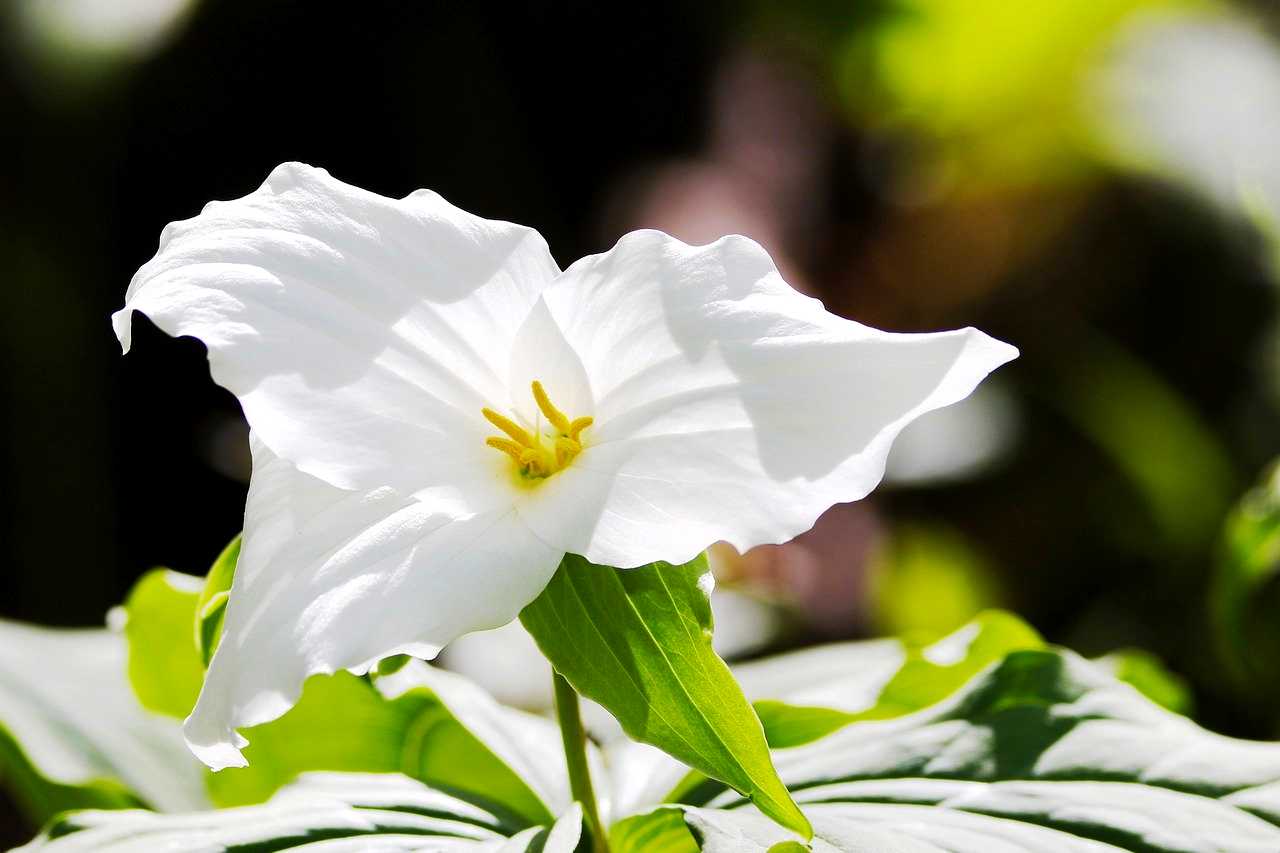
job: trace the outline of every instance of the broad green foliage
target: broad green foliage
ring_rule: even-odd
[[[937,847],[889,846],[874,849],[952,849],[938,843],[963,828],[977,839],[971,849],[990,849],[1001,840],[1034,850],[1105,849],[1066,841],[1072,836],[1131,850],[1280,850],[1280,746],[1214,736],[1180,716],[1160,708],[1098,667],[1064,651],[1016,652],[937,706],[901,719],[854,724],[819,742],[777,754],[780,773],[812,816],[819,836],[861,826],[886,831]],[[741,798],[726,793],[711,804],[731,807]]]
[[[125,646],[120,636],[106,630],[54,630],[0,621],[0,784],[36,826],[63,810],[78,808],[128,808],[145,805],[164,810],[187,810],[205,807],[200,768],[183,743],[176,722],[144,712],[130,691],[125,675]]]
[[[1188,720],[1159,707],[1100,667],[1061,650],[1018,651],[978,675],[950,699],[915,714],[891,720],[858,722],[812,744],[775,752],[779,771],[814,825],[814,851],[874,850],[878,853],[1021,851],[1255,851],[1280,849],[1280,745],[1240,741],[1207,733]],[[774,845],[798,840],[759,815],[736,793],[726,792],[707,801],[708,808],[665,806],[614,825],[614,853],[697,850],[695,845],[678,846],[677,814],[704,851],[775,851]],[[645,846],[654,838],[667,840],[664,847]]]
[[[763,812],[789,828],[807,834],[808,824],[776,777],[760,723],[726,665],[711,648],[712,619],[709,598],[711,579],[704,555],[683,566],[656,564],[624,571],[596,565],[570,554],[541,595],[521,613],[521,619],[553,666],[578,692],[610,710],[631,738],[654,745],[696,769],[748,795]]]
[[[203,681],[204,668],[193,634],[193,622],[203,581],[199,578],[163,569],[155,569],[142,577],[134,586],[124,604],[126,619],[124,631],[129,650],[128,676],[138,700],[149,710],[184,719],[194,705]]]
[[[146,708],[184,719],[194,705],[204,678],[204,670],[216,647],[240,549],[241,537],[237,536],[222,552],[204,579],[163,569],[156,569],[143,576],[132,589],[124,605],[126,616],[125,634],[129,642],[129,676],[135,692]]]
[[[610,829],[609,838],[611,853],[644,853],[648,851],[662,851],[666,853],[697,853],[699,847],[691,834],[685,818],[688,807],[678,806],[661,806],[648,813],[629,816],[615,823]]]
[[[836,694],[847,690],[855,700],[867,694],[870,680],[877,677],[874,666],[856,674],[858,685],[831,683],[826,688],[838,707],[796,705],[770,698],[759,699],[754,703],[771,746],[776,748],[799,745],[820,738],[854,721],[896,717],[927,707],[951,694],[980,670],[1013,651],[1044,648],[1044,642],[1035,631],[1016,617],[999,611],[988,611],[951,635],[931,645],[920,647],[904,644],[898,668],[883,682],[873,704],[855,711],[839,710],[846,703]],[[826,682],[819,659],[811,659],[807,671],[809,682]],[[856,656],[864,644],[842,644],[846,656]],[[769,695],[768,685],[757,683],[752,695]]]
[[[20,850],[56,853],[128,853],[161,850],[204,850],[277,851],[303,849],[316,853],[413,850],[454,851],[458,853],[573,853],[581,836],[581,816],[576,806],[568,809],[551,827],[512,828],[500,817],[472,804],[396,774],[313,774],[280,792],[269,804],[178,816],[158,815],[141,811],[83,812],[58,818],[41,837]]]
[[[207,774],[208,794],[219,807],[262,803],[301,773],[312,771],[398,772],[481,803],[522,827],[546,824],[569,803],[556,727],[549,721],[503,707],[463,680],[402,657],[371,680],[344,673],[310,678],[298,703],[280,719],[246,730],[248,767]],[[211,612],[231,582],[238,550],[238,539],[223,552],[205,580],[158,569],[137,584],[126,604],[131,683],[153,709],[184,717],[194,702],[204,676],[201,637],[217,636],[208,626],[222,617]]]
[[[303,771],[335,771],[400,772],[501,814],[509,825],[521,828],[547,823],[569,803],[555,725],[550,721],[503,707],[464,680],[417,662],[376,683],[344,673],[310,678],[299,702],[283,718],[245,731],[250,744],[245,753],[249,767],[225,770],[209,776],[210,793],[220,806],[263,802]]]
[[[949,696],[982,669],[1015,651],[1043,649],[1047,646],[1035,630],[1014,615],[1001,611],[986,611],[958,631],[926,646],[899,640],[858,641],[819,646],[740,665],[734,671],[759,714],[771,746],[776,748],[800,745],[823,736],[855,721],[893,718],[925,708]],[[1185,682],[1167,670],[1153,655],[1137,650],[1121,650],[1096,661],[1119,680],[1131,684],[1155,703],[1182,714],[1191,709],[1191,696]]]
[[[797,745],[773,750],[773,764],[814,829],[813,844],[764,815],[749,798],[688,768],[651,746],[624,740],[608,745],[608,773],[598,765],[592,775],[609,814],[612,853],[781,853],[853,851],[884,853],[984,853],[995,850],[1097,853],[1205,850],[1240,853],[1280,849],[1280,746],[1215,736],[1150,700],[1116,675],[1123,673],[1175,707],[1177,682],[1146,656],[1124,653],[1094,663],[1046,646],[1034,632],[1009,614],[989,613],[929,647],[882,641],[824,646],[740,667],[747,693],[758,700],[770,694],[785,712],[841,720],[840,727],[786,740]],[[370,678],[341,674],[311,679],[299,704],[280,720],[248,730],[250,767],[209,777],[219,803],[270,802],[178,816],[132,810],[79,812],[59,818],[25,850],[58,853],[168,849],[321,850],[570,851],[582,837],[581,813],[570,804],[559,740],[552,722],[503,707],[464,679],[411,660],[388,675]],[[116,761],[115,801],[73,800],[69,805],[132,806],[131,790],[155,790],[172,798],[166,807],[194,809],[177,798],[193,777],[173,774],[172,768],[193,766],[177,741],[176,722],[132,712],[170,734],[167,747],[141,746],[135,722],[99,718],[104,707],[41,677],[48,669],[27,660],[25,670],[3,657],[6,648],[109,672],[110,655],[92,654],[115,641],[115,691],[125,690],[120,638],[101,632],[48,632],[0,624],[2,631],[19,631],[0,645],[0,718],[33,758],[77,760],[86,767]],[[30,728],[53,711],[51,729],[102,723],[83,739],[40,750],[42,732]],[[9,681],[48,702],[38,712],[12,713]],[[628,624],[626,602],[606,600],[617,623]],[[679,634],[662,647],[671,655],[687,653]],[[605,648],[614,666],[628,646]],[[641,646],[629,660],[652,663]],[[662,713],[682,707],[663,698]],[[113,688],[91,685],[95,697]],[[324,767],[349,773],[307,773]],[[166,766],[171,776],[149,777]]]

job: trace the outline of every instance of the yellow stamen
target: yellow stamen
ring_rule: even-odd
[[[486,439],[486,445],[510,455],[517,463],[520,463],[522,455],[526,450],[524,446],[510,440],[498,437],[490,437]]]
[[[529,432],[505,416],[489,408],[485,407],[481,410],[484,417],[493,425],[504,432],[517,443],[525,447],[535,447],[535,441]]]
[[[570,418],[554,405],[541,382],[535,380],[531,386],[534,399],[553,431],[544,435],[540,420],[530,429],[488,407],[481,409],[484,418],[509,437],[493,436],[486,439],[486,444],[512,458],[523,477],[530,480],[539,480],[550,476],[561,470],[583,451],[582,432],[594,423],[591,417]]]
[[[562,434],[567,434],[570,429],[569,419],[553,405],[540,381],[534,380],[532,384],[532,392],[539,408],[553,426]]]
[[[520,464],[528,475],[536,477],[543,477],[550,473],[545,451],[540,448],[526,450],[522,453],[519,459]]]
[[[557,438],[555,444],[557,466],[562,467],[581,451],[581,445],[575,440],[567,438],[562,436]]]

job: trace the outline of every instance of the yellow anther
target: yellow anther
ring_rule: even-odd
[[[545,476],[546,472],[545,456],[547,452],[539,448],[525,450],[520,456],[518,461],[528,474],[535,476]]]
[[[593,423],[592,417],[582,417],[572,420],[553,404],[541,382],[535,380],[532,384],[533,395],[541,414],[547,418],[552,431],[545,434],[539,420],[537,427],[530,429],[490,408],[482,408],[484,418],[508,437],[493,436],[486,439],[486,445],[500,451],[512,458],[523,477],[534,480],[545,478],[561,470],[583,451],[582,432]]]
[[[557,466],[562,467],[581,451],[581,445],[575,440],[561,436],[557,438],[555,442],[556,458]]]
[[[534,437],[526,430],[509,418],[489,408],[485,407],[481,410],[483,415],[489,422],[509,436],[513,440],[524,447],[535,447]]]
[[[510,440],[499,437],[488,437],[485,442],[487,446],[501,451],[509,455],[518,463],[520,463],[522,455],[527,450],[524,446]]]
[[[540,381],[534,380],[532,384],[532,392],[539,408],[556,430],[563,434],[567,434],[570,429],[570,422],[566,415],[556,408],[550,399]]]

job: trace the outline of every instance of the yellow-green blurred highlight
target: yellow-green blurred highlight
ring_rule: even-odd
[[[901,0],[879,26],[857,33],[844,52],[838,82],[846,100],[860,120],[891,133],[906,131],[924,138],[927,162],[917,166],[940,171],[957,192],[1078,180],[1092,173],[1090,130],[1082,100],[1088,74],[1120,27],[1137,12],[1161,9],[1203,7],[1193,0],[1033,0],[1027,3],[1004,0]]]
[[[945,528],[905,525],[893,532],[871,561],[868,581],[874,622],[878,633],[908,637],[914,642],[930,642],[962,626],[982,611],[997,605],[1000,601],[997,579],[985,559],[958,533]]]

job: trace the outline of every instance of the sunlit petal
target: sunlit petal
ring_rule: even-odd
[[[386,487],[368,492],[341,491],[297,470],[253,436],[254,473],[247,505],[244,540],[222,636],[197,705],[184,727],[190,746],[204,762],[215,768],[244,765],[240,749],[246,742],[235,730],[277,718],[295,702],[306,676],[346,669],[362,670],[388,654],[407,653],[428,659],[460,633],[506,624],[543,589],[562,557],[531,534],[508,504],[488,507],[465,519],[455,519]]]
[[[740,548],[786,541],[805,530],[832,504],[863,498],[881,479],[889,446],[899,431],[918,415],[965,398],[988,372],[1016,356],[1016,349],[972,329],[934,334],[889,334],[828,314],[819,302],[794,292],[780,277],[765,251],[747,238],[729,237],[705,247],[691,247],[659,232],[637,232],[624,238],[612,251],[580,260],[542,294],[552,317],[589,372],[596,403],[596,421],[580,458],[520,505],[522,515],[545,541],[600,563],[630,567],[656,560],[684,562],[718,539]]]
[[[251,426],[267,445],[298,468],[340,488],[369,490],[385,486],[430,497],[437,507],[462,517],[490,498],[490,452],[482,444],[488,426],[477,416],[482,406],[506,399],[511,344],[542,287],[559,272],[542,238],[531,229],[472,216],[425,190],[395,201],[337,181],[321,170],[291,163],[277,168],[259,190],[239,200],[209,204],[199,216],[167,227],[156,256],[137,273],[113,324],[125,350],[130,346],[130,313],[140,310],[171,335],[193,335],[207,344],[214,380],[238,395]]]

